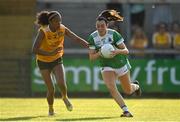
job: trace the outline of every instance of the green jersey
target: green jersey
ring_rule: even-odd
[[[123,37],[116,31],[111,29],[107,29],[107,31],[105,35],[103,37],[99,36],[99,34],[97,30],[90,35],[88,39],[89,44],[89,48],[94,50],[99,51],[103,45],[108,43],[112,44],[115,48],[117,48],[119,44],[123,43],[124,41]],[[98,60],[99,60],[99,64],[101,67],[105,67],[120,68],[124,66],[125,64],[130,70],[130,65],[126,55],[119,54],[117,55],[112,58],[107,58],[99,57]]]

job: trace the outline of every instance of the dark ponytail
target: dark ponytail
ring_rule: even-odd
[[[102,11],[99,15],[98,18],[102,17],[106,18],[107,21],[123,21],[124,18],[120,15],[120,12],[118,12],[115,10],[106,10]]]

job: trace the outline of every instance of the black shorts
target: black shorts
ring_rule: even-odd
[[[40,70],[45,70],[46,69],[52,71],[52,70],[56,65],[64,63],[63,62],[63,60],[61,56],[60,58],[59,58],[52,62],[45,62],[38,60],[37,59],[37,64]]]

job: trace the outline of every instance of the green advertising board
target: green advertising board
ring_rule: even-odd
[[[130,62],[132,66],[131,72],[131,76],[132,80],[133,80],[137,79],[140,83],[142,87],[143,92],[149,93],[153,92],[174,93],[180,93],[180,60],[160,59],[159,60],[153,59],[138,59],[134,60],[130,60]],[[70,92],[90,92],[92,91],[107,92],[107,88],[102,80],[100,72],[100,68],[97,66],[95,62],[90,62],[88,59],[84,58],[79,59],[73,58],[64,58],[64,63],[66,74],[66,79],[69,93]],[[46,88],[42,79],[38,68],[36,65],[35,61],[33,59],[32,64],[32,92],[42,92],[46,90]],[[117,85],[120,90],[122,90],[121,89],[120,85]],[[121,84],[117,81],[116,80],[117,84]],[[54,80],[53,76],[52,77]],[[54,82],[55,84],[55,79]]]

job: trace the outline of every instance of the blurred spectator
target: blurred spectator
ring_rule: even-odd
[[[143,50],[138,53],[136,53],[131,57],[134,58],[132,57],[137,58],[144,58],[145,55],[143,49],[146,49],[148,45],[148,40],[145,34],[141,28],[139,27],[135,29],[131,40],[130,41],[130,47],[134,49],[139,49]]]
[[[173,48],[178,49],[180,49],[180,27],[178,22],[173,22],[172,27],[172,31],[171,35],[172,33],[173,44]]]
[[[165,23],[161,23],[158,25],[157,32],[156,31],[153,35],[153,40],[152,38],[153,43],[153,47],[161,49],[166,48],[166,49],[171,47],[171,38],[170,34],[167,30],[167,25]]]
[[[175,34],[179,32],[179,25],[178,21],[174,21],[171,25],[171,34],[172,38],[173,38]]]
[[[132,38],[130,42],[130,47],[137,49],[143,49],[147,48],[148,44],[148,40],[145,34],[141,28],[139,27],[137,28],[135,29],[137,30],[135,30]]]
[[[137,28],[135,27],[139,27],[143,28],[144,26],[145,11],[145,9],[144,4],[131,4],[130,6],[131,18],[130,16],[131,20],[132,30],[133,31]]]
[[[159,0],[159,2],[161,2],[154,5],[153,20],[153,24],[155,28],[160,22],[161,22],[169,24],[172,23],[172,19],[173,21],[172,16],[172,11],[170,7],[170,4],[165,1],[167,0]]]

